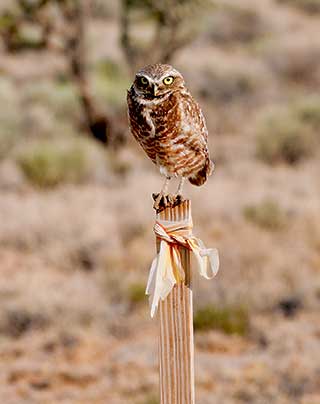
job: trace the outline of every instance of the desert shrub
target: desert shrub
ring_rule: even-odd
[[[21,336],[27,332],[33,329],[42,329],[46,327],[50,320],[41,314],[37,313],[33,313],[23,309],[15,309],[7,312],[6,317],[3,324],[0,324],[0,333],[1,333],[17,338]]]
[[[249,221],[262,228],[270,230],[277,230],[282,228],[285,226],[287,217],[284,211],[280,207],[277,202],[267,199],[256,205],[250,205],[245,207],[243,211],[244,217]]]
[[[150,393],[152,394],[149,394],[143,399],[138,403],[140,404],[159,404],[160,402],[156,395],[157,394]]]
[[[103,102],[107,102],[108,105],[117,108],[121,107],[125,102],[125,97],[123,96],[126,92],[130,85],[130,80],[128,76],[121,66],[109,59],[108,59],[98,61],[94,67],[93,83],[94,89],[97,95]]]
[[[313,138],[311,135],[309,130],[295,117],[288,113],[277,113],[279,112],[266,116],[262,121],[257,129],[257,156],[262,160],[268,163],[285,162],[289,164],[294,164],[311,155],[313,147]]]
[[[145,291],[146,287],[144,283],[140,283],[136,282],[129,285],[128,290],[128,298],[130,303],[134,304],[138,304],[145,301],[146,299]]]
[[[215,67],[214,69],[206,70],[203,75],[204,79],[203,84],[199,86],[200,95],[203,97],[219,103],[226,103],[252,95],[256,89],[258,84],[258,77],[247,68],[243,68],[238,66],[222,66],[221,68]]]
[[[78,119],[81,115],[76,90],[70,81],[61,74],[56,77],[56,80],[48,81],[31,82],[24,86],[23,96],[24,100],[27,104],[40,105],[45,108],[57,119],[62,120]]]
[[[247,308],[243,306],[229,306],[221,307],[209,305],[196,311],[194,318],[194,327],[195,331],[204,331],[212,329],[220,330],[227,334],[231,334],[246,335],[249,330],[249,314]]]
[[[9,132],[5,131],[3,131],[3,127],[0,133],[0,161],[4,158],[8,156],[13,148],[16,142],[18,137],[16,133]]]
[[[319,136],[320,124],[320,97],[316,96],[309,96],[298,101],[294,104],[292,112],[297,118],[299,120],[304,124],[309,125]]]
[[[266,32],[266,24],[257,10],[244,4],[241,5],[237,4],[226,4],[218,6],[212,16],[210,34],[211,39],[218,43],[225,44],[236,42],[248,43],[258,38]]]
[[[107,150],[106,154],[107,160],[107,164],[110,169],[112,173],[121,178],[124,178],[128,175],[132,169],[132,162],[124,157],[119,153],[113,150],[114,151]]]
[[[78,144],[72,144],[63,148],[58,145],[46,143],[42,143],[37,145],[23,153],[20,153],[17,160],[20,167],[26,177],[32,184],[41,188],[50,188],[65,182],[80,182],[87,176],[87,161],[85,152],[83,147]]]
[[[303,308],[303,304],[302,299],[296,296],[291,296],[280,299],[280,300],[276,306],[277,309],[286,317],[293,317]]]
[[[319,0],[276,0],[281,4],[287,4],[287,5],[295,7],[309,14],[316,14],[320,13],[320,4]]]
[[[116,159],[118,158],[109,158],[108,161],[108,163],[114,174],[122,178],[124,178],[128,175],[132,168],[131,164],[128,162],[121,160]]]
[[[100,19],[109,19],[116,18],[118,15],[118,3],[117,1],[113,1],[97,0],[93,0],[95,1],[91,1],[90,8],[90,12],[92,17]]]
[[[119,304],[123,305],[128,303],[128,287],[124,284],[123,279],[123,272],[121,272],[124,267],[124,257],[120,253],[116,255],[107,254],[109,255],[106,258],[106,268],[104,282],[104,290],[106,290],[106,293],[111,304]]]
[[[126,222],[120,224],[119,226],[119,230],[121,234],[121,237],[123,245],[127,246],[131,243],[138,239],[140,239],[144,237],[149,229],[146,229],[146,226],[141,223],[131,222],[133,223],[128,223],[128,221],[124,221]]]
[[[0,77],[0,101],[1,105],[0,118],[0,156],[6,155],[15,144],[19,144],[19,140],[32,137],[39,138],[50,138],[63,135],[63,137],[75,135],[75,130],[73,124],[73,120],[80,116],[78,104],[76,100],[75,92],[70,85],[54,83],[42,80],[38,81],[32,81],[24,84],[22,91],[19,91],[14,83],[9,80],[5,83]]]
[[[319,72],[320,46],[317,40],[307,40],[303,37],[298,36],[283,39],[276,42],[271,41],[264,47],[260,49],[266,62],[270,67],[273,72],[282,78],[298,83],[312,83],[317,80]]]
[[[0,111],[0,160],[8,156],[13,148],[19,141],[19,136],[21,135],[22,127],[22,121],[21,117],[22,113],[17,95],[17,90],[14,84],[9,80],[2,79],[0,73],[0,102],[1,106]]]
[[[111,79],[120,79],[122,78],[124,73],[122,69],[117,63],[110,59],[107,58],[99,60],[96,64],[95,69],[97,73],[105,76]]]

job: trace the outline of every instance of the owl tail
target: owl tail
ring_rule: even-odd
[[[204,184],[212,173],[214,169],[214,164],[208,156],[207,158],[204,165],[202,169],[200,170],[194,175],[188,178],[190,183],[197,186],[200,186]]]

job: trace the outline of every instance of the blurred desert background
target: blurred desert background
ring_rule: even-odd
[[[209,283],[194,275],[194,306],[197,404],[320,404],[320,4],[319,0],[118,0],[92,0],[81,3],[76,0],[0,0],[0,402],[4,404],[159,404],[158,385],[157,320],[151,320],[144,291],[151,261],[155,254],[151,192],[159,192],[163,179],[128,133],[125,98],[136,68],[148,62],[167,61],[180,70],[206,115],[212,157],[216,164],[215,173],[204,187],[186,186],[184,195],[192,199],[195,232],[207,245],[219,248],[221,263],[219,275]]]

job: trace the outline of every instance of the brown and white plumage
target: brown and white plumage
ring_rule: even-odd
[[[132,134],[142,147],[150,159],[160,168],[160,172],[168,179],[174,176],[179,176],[182,180],[186,178],[194,185],[203,185],[214,168],[210,159],[208,147],[208,133],[202,111],[185,86],[183,76],[170,65],[156,64],[147,66],[138,71],[127,96],[129,119]],[[182,181],[179,190],[181,191]]]

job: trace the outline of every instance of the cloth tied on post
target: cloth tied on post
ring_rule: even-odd
[[[182,265],[179,247],[183,247],[191,251],[195,259],[199,273],[203,277],[207,279],[211,279],[217,274],[219,267],[219,257],[217,249],[213,248],[208,249],[201,240],[193,236],[191,231],[193,227],[192,218],[181,221],[174,221],[157,219],[154,226],[154,233],[160,241],[160,245],[159,252],[153,261],[150,269],[146,292],[149,298],[151,309],[151,317],[154,317],[158,307],[160,299],[164,301],[175,285],[185,280],[185,273]]]

